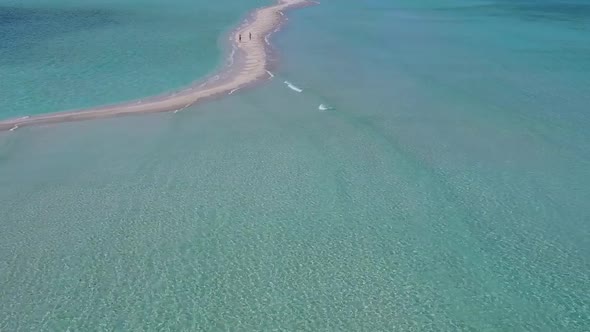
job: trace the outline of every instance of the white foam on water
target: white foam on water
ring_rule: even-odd
[[[304,90],[294,85],[290,82],[288,81],[283,82],[291,89],[297,92],[301,93]]]
[[[19,127],[20,126],[16,125],[10,129],[8,130],[11,132],[19,128]]]
[[[183,107],[174,111],[173,113],[175,114],[184,110],[193,104],[189,103],[187,104]]]
[[[265,42],[269,47],[270,45],[269,38],[268,40],[269,35],[266,35],[264,38]]]
[[[318,108],[321,111],[325,111],[330,109],[330,107],[324,104],[320,104]]]
[[[233,45],[232,48],[232,50],[229,57],[228,61],[228,65],[231,66],[234,64],[234,58],[236,51],[236,45]]]
[[[270,78],[274,78],[275,76],[273,73],[267,70],[265,71],[269,74]]]
[[[239,90],[240,90],[240,88],[236,88],[232,90],[227,94],[231,95],[235,92]]]

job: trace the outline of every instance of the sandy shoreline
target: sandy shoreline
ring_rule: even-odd
[[[292,8],[312,4],[307,0],[279,0],[276,4],[258,9],[253,12],[248,20],[230,34],[232,52],[228,66],[219,73],[202,83],[187,87],[183,90],[164,95],[107,106],[103,106],[71,111],[44,114],[0,121],[0,130],[8,130],[12,131],[20,127],[43,124],[94,119],[139,113],[178,112],[205,99],[223,94],[232,94],[245,86],[261,79],[274,76],[267,69],[269,58],[267,48],[270,44],[268,40],[269,35],[276,31],[284,18],[282,12]],[[248,40],[251,32],[253,40]],[[238,40],[241,33],[242,41]]]

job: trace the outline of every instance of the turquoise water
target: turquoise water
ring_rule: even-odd
[[[180,112],[27,128],[0,135],[0,331],[113,329],[118,330],[229,330],[558,331],[590,331],[590,165],[589,76],[589,5],[584,2],[432,1],[422,3],[344,0],[293,12],[287,28],[275,38],[280,59],[275,79],[253,89]],[[287,88],[285,79],[304,89],[300,94]],[[320,103],[334,107],[328,111],[317,110]]]
[[[0,0],[0,119],[96,106],[135,99],[174,90],[187,85],[222,65],[222,47],[227,30],[250,10],[269,1],[263,0],[234,1],[144,0],[88,0],[84,1]]]

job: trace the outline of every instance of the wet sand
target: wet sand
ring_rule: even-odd
[[[269,35],[276,31],[284,19],[283,11],[293,8],[310,4],[309,0],[280,0],[274,5],[261,8],[254,11],[245,22],[232,32],[230,37],[232,50],[229,64],[221,72],[201,83],[190,86],[180,91],[159,96],[107,106],[24,117],[0,121],[0,130],[15,130],[21,127],[42,124],[93,119],[133,114],[161,112],[178,112],[207,98],[227,94],[232,94],[240,89],[261,79],[274,76],[267,69],[269,61],[268,48],[270,44],[268,39]],[[248,38],[251,32],[253,39]],[[238,41],[241,34],[242,40]]]

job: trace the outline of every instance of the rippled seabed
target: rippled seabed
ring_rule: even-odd
[[[587,325],[587,264],[580,248],[563,240],[577,238],[566,229],[544,222],[558,217],[558,208],[539,204],[537,176],[478,167],[430,170],[393,148],[379,129],[334,114],[318,113],[313,99],[301,98],[277,83],[267,88],[201,107],[199,111],[61,125],[57,127],[24,129],[2,140],[2,203],[1,226],[2,278],[1,326],[3,330],[30,330],[103,327],[122,329],[267,329],[271,328],[349,330],[480,330],[488,328],[538,329],[569,324],[576,331]],[[268,94],[291,103],[289,110],[269,105]]]

